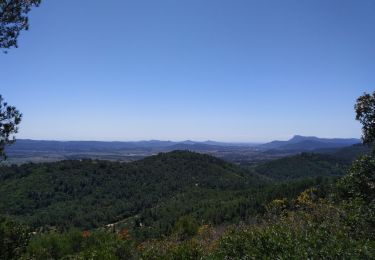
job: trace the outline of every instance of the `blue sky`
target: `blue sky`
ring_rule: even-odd
[[[17,106],[24,115],[18,138],[69,140],[139,140],[143,139],[245,141],[266,141],[274,139],[287,139],[295,134],[329,137],[360,137],[360,124],[355,121],[353,108],[356,98],[364,92],[375,90],[375,0],[313,0],[275,1],[267,0],[117,0],[97,1],[87,0],[65,0],[61,1],[44,1],[42,5],[31,12],[29,31],[21,34],[19,48],[10,50],[8,54],[0,54],[0,92],[9,103]]]

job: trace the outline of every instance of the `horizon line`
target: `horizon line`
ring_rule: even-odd
[[[173,139],[144,139],[122,140],[105,140],[95,139],[97,140],[89,139],[58,139],[60,138],[52,139],[44,139],[22,138],[16,138],[16,140],[43,141],[67,142],[113,142],[111,143],[120,142],[129,142],[133,143],[142,142],[150,142],[154,141],[165,142],[174,142],[178,143],[185,142],[194,142],[198,143],[211,142],[223,143],[232,144],[260,144],[275,141],[286,141],[290,140],[294,137],[298,136],[311,138],[312,137],[322,139],[354,139],[361,140],[361,137],[322,137],[307,135],[297,135],[297,134],[285,139],[270,139],[266,141],[221,141],[210,139],[197,140],[187,139],[171,140]]]

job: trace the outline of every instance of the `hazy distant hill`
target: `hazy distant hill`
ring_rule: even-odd
[[[176,150],[186,150],[209,154],[232,162],[244,164],[270,160],[292,155],[302,152],[317,152],[337,149],[350,146],[354,143],[358,143],[359,139],[323,139],[315,137],[294,136],[290,141],[276,141],[262,145],[251,143],[227,143],[211,141],[198,142],[189,140],[179,142],[154,140],[147,141],[127,142],[76,141],[44,141],[20,139],[13,145],[5,149],[9,157],[7,164],[19,164],[29,162],[49,162],[74,159],[93,159],[108,160],[128,162],[138,160],[162,152],[168,152]]]
[[[241,147],[246,146],[250,146],[253,144],[235,143],[228,143],[209,141],[202,142],[190,141],[190,140],[178,142],[154,140],[146,141],[122,142],[88,141],[53,141],[37,140],[19,139],[15,144],[6,148],[9,153],[16,152],[50,152],[97,152],[133,150],[155,150],[162,151],[166,149],[171,150],[175,147],[187,149],[196,147],[199,149],[216,149],[219,147],[237,146]]]
[[[232,158],[231,161],[241,160],[252,160],[252,157],[256,151],[255,144],[247,143],[230,143],[210,141],[199,142],[188,140],[179,142],[154,140],[146,141],[122,142],[84,141],[54,141],[32,140],[19,139],[16,143],[5,148],[9,158],[6,164],[18,164],[30,162],[51,162],[63,160],[78,159],[93,159],[108,160],[128,162],[137,160],[163,152],[168,152],[176,150],[186,150],[210,154],[222,158]]]
[[[82,152],[109,151],[143,149],[150,149],[167,147],[176,144],[175,142],[169,141],[149,140],[151,141],[125,142],[115,142],[93,141],[55,141],[35,140],[19,139],[13,146],[7,147],[7,151],[11,153],[17,151],[23,151],[25,152],[29,151],[33,152],[38,151],[49,152],[47,151],[58,152]]]
[[[166,148],[166,149],[171,151],[176,150],[181,150],[200,151],[213,151],[223,149],[224,147],[219,145],[214,145],[203,143],[180,143],[167,147]],[[225,146],[225,147],[229,147],[230,146]]]
[[[291,139],[287,141],[275,141],[261,145],[260,148],[268,150],[275,149],[273,150],[306,151],[311,151],[319,149],[332,148],[339,148],[349,146],[360,143],[359,139],[352,138],[350,139],[344,139],[336,138],[332,139],[313,137],[308,137],[296,135]]]

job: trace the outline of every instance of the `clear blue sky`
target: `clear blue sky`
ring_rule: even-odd
[[[145,139],[247,141],[267,141],[273,139],[286,139],[295,134],[329,137],[360,137],[360,125],[355,121],[353,108],[356,98],[363,93],[375,90],[375,1],[371,0],[296,0],[292,1],[268,0],[111,0],[102,1],[82,0],[67,0],[59,1],[45,0],[41,6],[31,12],[29,31],[21,34],[18,49],[13,49],[7,54],[0,54],[0,92],[8,102],[18,107],[25,114],[18,138],[69,140],[136,140]]]

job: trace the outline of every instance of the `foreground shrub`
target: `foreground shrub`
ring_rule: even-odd
[[[30,230],[26,227],[18,223],[3,217],[0,217],[0,259],[18,259],[21,255],[26,249],[28,242],[30,238]]]
[[[130,239],[126,238],[123,234],[119,234],[100,231],[91,232],[87,231],[82,232],[77,230],[74,230],[64,233],[51,232],[39,235],[38,235],[31,240],[26,253],[24,256],[25,259],[60,259],[64,258],[69,259],[131,259],[136,251]]]
[[[275,259],[320,259],[324,258],[345,259],[366,259],[375,257],[375,245],[374,241],[368,237],[353,237],[350,228],[345,225],[345,219],[340,218],[341,211],[331,205],[325,205],[319,204],[312,213],[307,214],[303,211],[299,212],[290,212],[288,216],[275,223],[266,223],[262,226],[250,226],[240,229],[233,229],[223,236],[214,255],[217,259],[235,259],[252,258],[256,259],[263,258],[267,259],[271,257]]]

